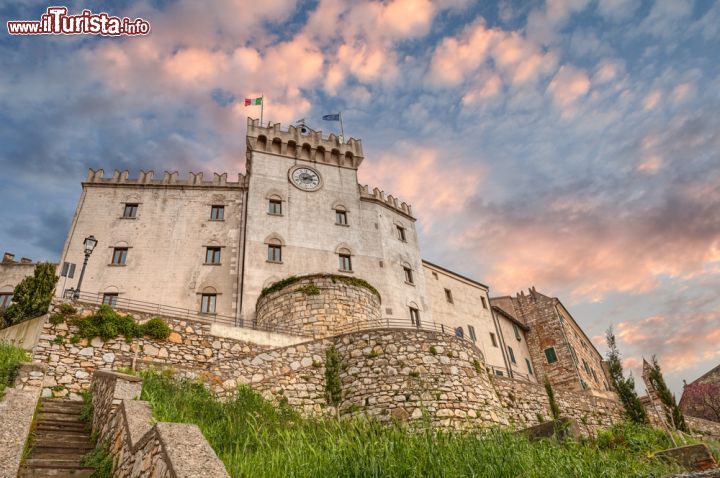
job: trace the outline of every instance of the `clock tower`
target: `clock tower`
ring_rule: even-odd
[[[419,252],[414,217],[409,205],[383,193],[358,184],[356,171],[364,159],[361,141],[352,138],[343,143],[334,133],[324,138],[321,132],[310,131],[307,135],[291,125],[285,132],[278,123],[264,128],[258,121],[249,118],[247,133],[248,194],[243,242],[245,247],[240,283],[241,315],[244,321],[254,321],[257,300],[263,288],[286,277],[322,273],[341,274],[366,280],[381,292],[383,318],[410,319],[410,308],[417,309],[423,317],[430,321],[429,309],[426,304],[422,263]]]

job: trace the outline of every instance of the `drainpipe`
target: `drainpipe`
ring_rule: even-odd
[[[239,283],[236,316],[236,325],[240,324],[244,325],[242,311],[244,288],[245,257],[247,253],[246,248],[247,247],[246,240],[247,216],[249,192],[249,178],[250,172],[246,170],[245,180],[247,184],[247,187],[244,192],[243,199],[242,226],[241,224],[240,232],[239,245],[241,246],[242,252],[239,256],[240,263],[238,279]]]

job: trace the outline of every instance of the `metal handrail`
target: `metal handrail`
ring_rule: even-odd
[[[466,341],[472,344],[475,344],[470,338],[464,335],[458,335],[454,327],[433,322],[429,322],[422,321],[416,324],[412,323],[408,318],[408,320],[392,318],[374,319],[370,319],[362,321],[353,322],[344,326],[334,327],[333,330],[336,334],[340,334],[368,330],[384,328],[394,328],[429,331],[453,336]]]

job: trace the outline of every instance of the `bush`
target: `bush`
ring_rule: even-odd
[[[48,263],[41,263],[36,265],[33,275],[24,278],[15,288],[13,294],[13,302],[7,309],[5,313],[5,321],[11,325],[40,316],[48,312],[48,310],[58,278],[55,274],[55,266]]]
[[[6,387],[12,385],[16,375],[18,365],[22,362],[29,361],[30,358],[26,352],[22,349],[0,341],[0,397],[4,396],[4,391]]]
[[[142,335],[155,339],[162,340],[167,339],[172,331],[170,328],[162,319],[156,317],[151,319],[147,322],[140,326]]]

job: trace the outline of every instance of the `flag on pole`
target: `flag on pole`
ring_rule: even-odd
[[[340,113],[335,113],[337,114],[330,114],[322,116],[322,119],[328,121],[340,121]]]
[[[256,97],[258,98],[248,99],[250,98],[245,98],[244,102],[244,106],[258,105],[262,105],[263,103],[263,98],[261,97]]]

